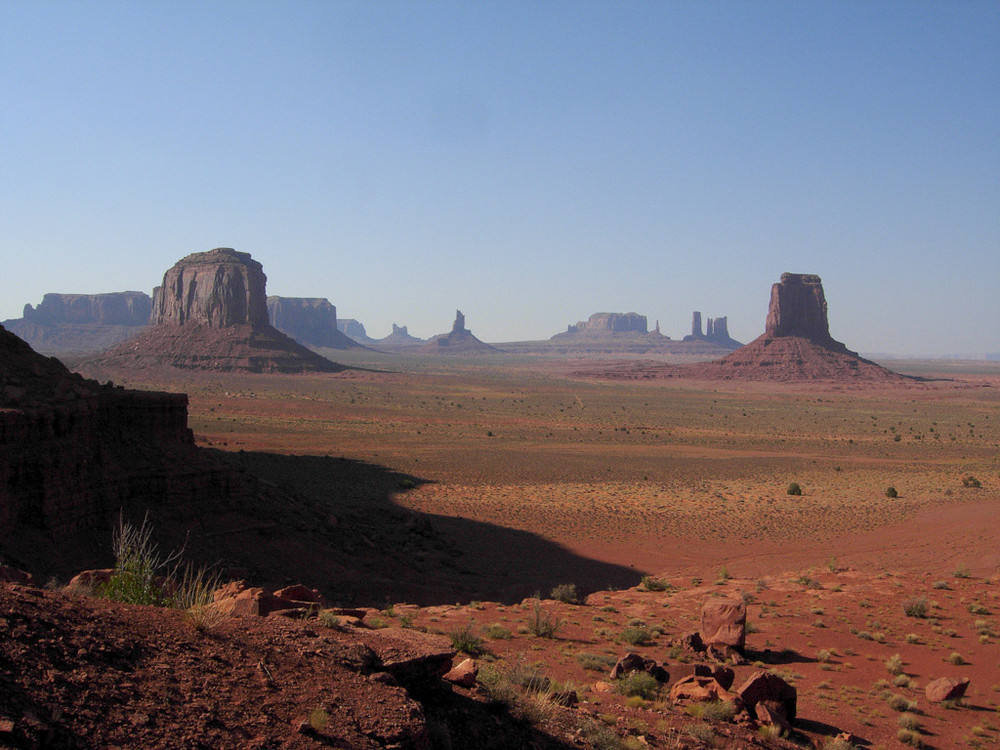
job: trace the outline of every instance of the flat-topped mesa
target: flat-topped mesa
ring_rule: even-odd
[[[251,258],[249,253],[238,252],[230,248],[217,248],[210,251],[191,254],[183,258],[164,274],[163,283],[156,296],[152,322],[161,325],[206,325],[215,329],[246,323],[255,329],[269,326],[265,288],[266,278],[261,264]]]
[[[795,274],[786,272],[781,275],[780,281],[772,286],[769,306],[766,321],[765,335],[776,338],[793,336],[807,339],[817,344],[828,346],[834,342],[830,335],[827,314],[827,306],[820,276],[813,274]]]
[[[124,292],[97,294],[72,294],[46,293],[37,308],[29,304],[24,305],[23,321],[42,325],[63,324],[87,324],[137,326],[144,326],[150,317],[151,301],[149,295],[142,292],[128,291]]]
[[[593,313],[587,321],[581,321],[576,324],[567,326],[567,333],[647,333],[647,317],[634,312],[624,313],[602,313]]]
[[[280,331],[307,346],[338,349],[361,348],[359,344],[339,330],[336,307],[325,298],[298,298],[275,296],[268,296],[266,300],[269,319],[272,325]]]

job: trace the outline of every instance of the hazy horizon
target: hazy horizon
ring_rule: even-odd
[[[770,286],[786,271],[821,275],[828,302],[831,334],[854,350],[914,356],[1000,352],[1000,4],[990,2],[670,3],[251,3],[0,2],[0,320],[17,317],[46,293],[149,292],[182,256],[222,246],[249,253],[264,266],[270,295],[329,298],[341,317],[359,319],[374,338],[388,334],[394,321],[423,338],[448,330],[459,307],[476,336],[490,342],[545,339],[595,312],[638,312],[674,339],[689,333],[691,313],[728,318],[730,335],[746,343],[763,332]]]

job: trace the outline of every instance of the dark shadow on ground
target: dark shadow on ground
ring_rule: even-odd
[[[818,660],[812,657],[805,656],[791,649],[785,649],[778,651],[773,651],[769,649],[758,650],[746,649],[746,656],[750,661],[754,662],[758,661],[770,665],[782,665],[808,663],[814,663]]]
[[[337,604],[374,607],[402,601],[426,606],[474,600],[514,602],[538,592],[546,595],[557,584],[574,582],[582,592],[638,585],[642,571],[581,557],[537,535],[470,520],[419,513],[399,506],[393,498],[429,480],[360,461],[326,456],[293,456],[261,452],[209,452],[265,488],[270,495],[265,502],[249,496],[241,508],[199,514],[187,540],[187,550],[200,560],[218,564],[260,585],[282,586],[295,580],[319,589]],[[180,544],[179,529],[173,530],[174,542]]]

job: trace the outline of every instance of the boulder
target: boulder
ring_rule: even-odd
[[[736,691],[747,711],[753,716],[757,705],[762,702],[768,704],[775,703],[780,705],[788,722],[794,722],[797,709],[797,689],[776,675],[762,671],[757,671],[750,675],[747,679]]]
[[[705,602],[702,609],[700,636],[703,643],[711,647],[727,647],[741,651],[745,646],[746,607],[742,597],[712,597]]]
[[[728,701],[741,706],[737,695],[727,690],[712,677],[692,675],[675,682],[669,693],[669,700],[674,703],[721,701]]]
[[[769,724],[776,727],[781,731],[783,735],[787,735],[792,729],[791,721],[787,715],[785,704],[778,701],[770,700],[763,700],[758,702],[754,708],[755,715],[758,721],[762,724]]]
[[[355,634],[377,654],[385,669],[404,686],[413,687],[427,686],[442,677],[451,670],[453,659],[457,653],[447,636],[420,632],[416,630],[400,628],[384,628],[376,630],[359,630]]]
[[[960,678],[941,677],[927,684],[925,688],[925,694],[928,701],[937,703],[948,700],[959,700],[964,696],[970,682],[968,678]]]
[[[476,682],[478,674],[478,664],[474,659],[466,658],[460,662],[444,675],[444,680],[463,687],[470,688],[474,686]]]

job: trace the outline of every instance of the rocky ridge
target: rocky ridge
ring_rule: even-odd
[[[269,322],[265,289],[266,279],[261,265],[247,254],[224,247],[186,256],[165,273],[162,285],[154,290],[152,317],[153,325],[106,353],[92,359],[88,364],[104,368],[169,367],[216,371],[283,372],[336,372],[345,368],[318,355],[274,328]]]
[[[425,353],[459,355],[466,355],[499,353],[500,350],[479,340],[465,326],[465,316],[460,310],[456,310],[456,316],[451,332],[434,336],[417,350]]]

